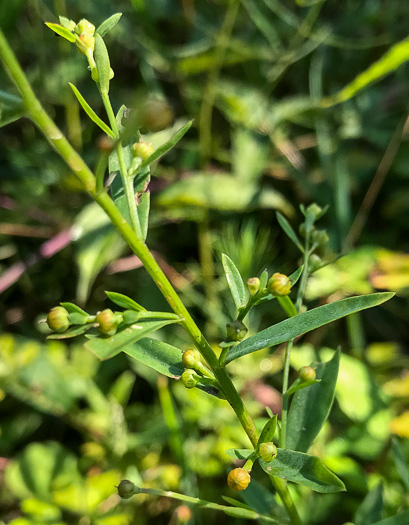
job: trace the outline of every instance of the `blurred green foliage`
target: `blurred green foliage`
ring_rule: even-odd
[[[115,110],[123,103],[134,109],[147,141],[158,147],[189,119],[195,119],[193,128],[170,154],[153,169],[151,185],[152,209],[148,241],[169,278],[216,345],[222,338],[232,308],[219,254],[228,254],[246,279],[265,269],[290,273],[299,266],[299,254],[279,228],[273,211],[280,210],[294,226],[300,221],[299,203],[314,201],[331,207],[323,220],[333,245],[325,266],[309,280],[308,299],[317,302],[383,289],[398,291],[399,297],[391,304],[363,314],[361,322],[318,331],[297,346],[292,357],[295,370],[320,358],[327,361],[340,344],[343,351],[333,413],[312,448],[347,485],[346,495],[320,495],[297,486],[292,493],[308,523],[337,525],[348,521],[368,525],[409,508],[408,443],[399,439],[409,437],[409,363],[407,354],[409,201],[407,122],[408,66],[396,67],[406,60],[408,7],[405,2],[373,0],[358,2],[267,0],[136,0],[122,1],[7,0],[0,3],[0,22],[42,102],[94,169],[103,150],[99,129],[87,121],[67,83],[72,81],[104,120],[97,91],[89,79],[83,58],[45,27],[44,21],[57,22],[57,13],[99,24],[116,11],[124,12],[119,25],[106,37],[115,75],[111,82]],[[182,490],[216,502],[229,493],[224,479],[231,461],[223,451],[249,446],[230,409],[221,401],[198,390],[187,390],[178,382],[161,384],[157,395],[158,373],[122,355],[102,363],[80,343],[43,342],[43,325],[36,323],[52,305],[73,299],[92,312],[111,306],[103,290],[124,292],[152,311],[166,309],[164,301],[102,214],[88,200],[73,175],[24,116],[19,97],[1,69],[0,114],[0,131],[0,282],[2,286],[0,353],[0,494],[1,520],[16,525],[180,523],[175,504],[165,499],[149,500],[141,496],[120,504],[113,487],[125,476],[146,486]],[[228,365],[260,429],[265,421],[265,405],[279,412],[282,354],[263,351]],[[254,483],[242,494],[244,502],[266,514],[277,504],[262,484]],[[283,317],[277,307],[269,302],[250,314],[250,334]],[[155,336],[184,350],[188,344],[182,330],[166,327]],[[67,242],[51,253],[43,244],[67,230]],[[337,94],[346,101],[324,109],[320,101]],[[226,519],[212,512],[206,519],[217,524]],[[356,79],[354,92],[343,89]],[[194,511],[194,521],[200,523],[202,513]],[[356,246],[351,255],[336,258]]]

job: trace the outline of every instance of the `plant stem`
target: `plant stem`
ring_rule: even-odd
[[[221,366],[215,354],[169,281],[144,242],[127,222],[110,197],[106,192],[97,192],[95,177],[80,155],[73,148],[56,125],[48,115],[35,95],[28,81],[2,31],[0,29],[0,57],[5,67],[7,73],[20,92],[29,115],[48,141],[78,177],[91,197],[101,206],[132,251],[136,254],[174,312],[182,318],[181,324],[213,371],[223,393],[235,412],[242,426],[254,447],[257,445],[259,434],[242,400],[225,368]],[[298,525],[300,522],[286,484],[282,480],[275,478],[276,488],[289,514],[294,525]],[[113,113],[111,108],[111,120]]]
[[[284,362],[283,378],[282,399],[281,427],[280,442],[280,447],[285,449],[286,445],[287,416],[288,414],[289,396],[284,395],[288,388],[290,368],[290,357],[294,339],[287,341]],[[295,308],[299,315],[302,304],[309,272],[308,273],[309,257],[311,253],[310,246],[310,230],[307,229],[305,241],[303,263],[303,272],[301,278],[300,284],[298,289]]]
[[[125,160],[124,151],[117,124],[109,96],[105,91],[100,90],[101,97],[110,123],[112,129],[117,139],[116,148],[122,181],[128,206],[131,223],[132,227],[139,238],[142,238],[142,233],[136,203],[133,181],[133,177],[128,175],[128,171]]]

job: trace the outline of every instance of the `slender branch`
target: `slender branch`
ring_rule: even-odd
[[[61,156],[77,176],[93,199],[99,204],[130,248],[136,254],[174,312],[182,318],[182,326],[195,344],[213,371],[223,393],[235,412],[242,426],[254,447],[257,445],[259,434],[241,398],[225,368],[220,365],[215,354],[169,281],[159,266],[143,240],[138,236],[120,212],[113,201],[106,192],[97,192],[95,177],[89,168],[63,135],[59,129],[50,118],[36,97],[28,81],[4,35],[0,29],[0,57],[9,76],[20,92],[29,115],[48,141]],[[285,482],[277,478],[273,478],[277,489],[294,525],[298,525],[300,521]]]

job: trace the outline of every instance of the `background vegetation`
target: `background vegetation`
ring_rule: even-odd
[[[224,336],[231,306],[219,254],[228,253],[246,279],[265,269],[290,273],[300,264],[297,250],[279,228],[274,212],[279,209],[296,228],[301,219],[298,204],[315,201],[330,208],[321,222],[331,238],[331,251],[324,256],[329,264],[312,277],[307,290],[311,305],[379,289],[398,291],[395,300],[300,340],[292,356],[294,369],[309,363],[318,354],[324,361],[329,349],[341,346],[343,353],[334,409],[313,450],[346,482],[347,494],[323,495],[294,490],[294,500],[311,523],[365,525],[405,510],[409,505],[408,445],[403,438],[409,437],[408,312],[409,261],[408,66],[402,65],[409,57],[407,37],[408,6],[403,2],[361,1],[191,0],[67,1],[19,0],[0,3],[0,23],[43,103],[93,168],[104,146],[97,128],[85,119],[67,83],[74,82],[91,105],[104,117],[99,97],[81,56],[43,25],[61,14],[76,20],[85,17],[97,25],[116,11],[124,12],[119,25],[106,38],[115,75],[111,89],[115,110],[124,102],[137,115],[147,140],[158,146],[190,118],[196,119],[191,131],[153,171],[151,227],[148,240],[166,273],[216,346]],[[1,518],[14,525],[72,523],[107,525],[134,523],[181,523],[187,516],[170,500],[139,497],[120,504],[113,488],[124,476],[151,487],[174,489],[221,503],[220,494],[231,495],[225,480],[232,461],[223,451],[249,445],[230,408],[199,391],[188,391],[177,382],[170,383],[122,354],[102,364],[80,343],[46,342],[44,326],[37,323],[51,307],[63,300],[76,302],[91,312],[110,306],[104,290],[124,292],[151,310],[167,309],[158,291],[100,212],[81,190],[73,176],[24,115],[11,83],[0,70],[0,122],[9,126],[0,129],[0,289],[1,293],[0,378]],[[282,352],[263,356],[249,356],[230,366],[236,381],[260,427],[265,420],[265,405],[279,412]],[[242,495],[247,504],[254,499],[265,513],[276,503],[256,481]],[[252,313],[249,329],[253,332],[282,317],[280,311],[268,306]],[[184,350],[189,345],[181,329],[165,327],[159,336]],[[383,486],[383,501],[370,522],[361,519],[363,501],[379,500]],[[218,523],[227,518],[212,511],[195,511],[192,520]]]

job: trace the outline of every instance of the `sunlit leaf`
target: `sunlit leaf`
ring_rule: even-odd
[[[234,263],[226,254],[222,254],[222,262],[227,281],[234,301],[237,309],[245,305],[246,301],[246,290],[240,273]]]
[[[75,35],[70,31],[61,25],[53,23],[46,23],[47,26],[57,34],[72,43],[76,42],[77,36]]]
[[[71,83],[69,83],[77,99],[84,110],[91,120],[101,128],[101,130],[113,139],[115,139],[115,135],[111,129],[103,122],[89,105],[83,97],[77,88]]]
[[[331,360],[325,363],[317,363],[312,365],[316,370],[316,377],[320,382],[305,389],[298,391],[294,396],[292,400],[288,416],[286,446],[291,449],[306,452],[318,434],[329,414],[332,406],[338,374],[340,357],[341,353],[337,351]]]
[[[228,352],[226,359],[226,364],[240,357],[264,348],[277,345],[299,336],[305,333],[355,312],[359,311],[379,305],[393,297],[393,293],[385,292],[387,293],[379,293],[345,299],[319,307],[278,323],[264,330],[240,343]]]
[[[120,19],[122,15],[122,13],[117,13],[111,16],[103,22],[101,24],[96,30],[96,34],[97,33],[102,37],[103,37],[116,26]]]

